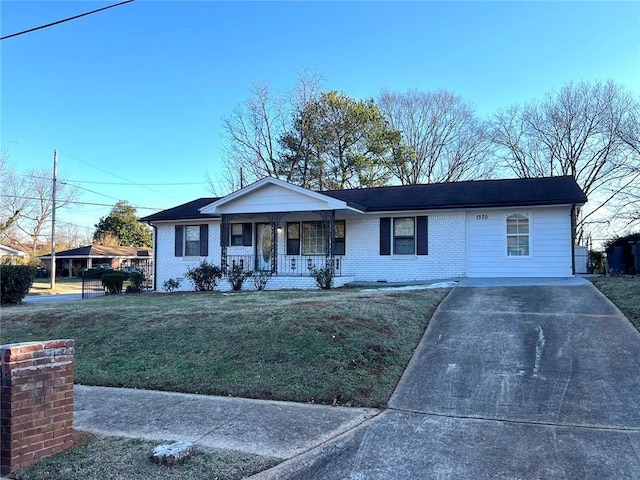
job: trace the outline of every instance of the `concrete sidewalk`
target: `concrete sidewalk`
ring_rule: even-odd
[[[335,407],[287,402],[269,401],[117,388],[95,387],[76,385],[74,389],[74,428],[100,434],[161,441],[189,441],[204,447],[227,449],[284,460],[305,452],[352,429],[380,412],[374,409]]]

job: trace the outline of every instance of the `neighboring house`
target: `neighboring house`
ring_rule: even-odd
[[[545,178],[474,181],[314,192],[273,178],[265,178],[222,198],[203,198],[142,218],[154,227],[155,275],[157,290],[170,278],[184,279],[186,270],[206,260],[227,268],[235,264],[249,270],[269,271],[273,275],[266,288],[310,288],[314,286],[308,270],[332,264],[336,275],[336,285],[357,281],[382,282],[409,282],[456,277],[567,277],[573,275],[574,221],[577,209],[588,200],[571,176]],[[181,289],[192,289],[191,285],[183,280]]]
[[[137,266],[151,272],[151,263],[153,259],[153,250],[145,247],[112,246],[94,245],[88,245],[82,247],[56,252],[56,271],[58,275],[70,277],[80,275],[84,269],[89,269],[99,267],[110,267],[114,269],[118,269],[130,266]],[[47,271],[51,271],[51,254],[37,257],[41,260],[42,265]]]
[[[0,244],[0,264],[8,264],[15,265],[18,259],[26,257],[28,255],[24,252],[14,248],[3,245]]]

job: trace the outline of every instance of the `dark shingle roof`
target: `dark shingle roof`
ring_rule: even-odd
[[[157,221],[182,219],[187,220],[192,219],[213,218],[217,218],[217,216],[202,215],[199,211],[199,209],[219,199],[219,197],[203,197],[169,209],[144,217],[140,218],[140,221],[150,222]]]
[[[517,179],[486,180],[414,185],[326,191],[320,193],[345,202],[365,212],[467,208],[527,206],[584,204],[588,200],[572,176],[554,177]],[[219,199],[217,198],[201,198],[191,202],[142,218],[141,221],[183,220],[209,218],[216,218],[216,216],[203,215],[197,210]]]
[[[61,257],[153,257],[153,251],[151,248],[141,247],[119,246],[88,245],[72,249],[56,252],[56,256]],[[50,254],[39,256],[39,258],[50,258]]]
[[[361,189],[326,191],[321,193],[362,207],[366,212],[432,209],[522,206],[573,204],[583,204],[588,200],[571,175],[554,177],[472,181],[419,185],[395,186]]]

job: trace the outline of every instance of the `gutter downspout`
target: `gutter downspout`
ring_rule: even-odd
[[[575,242],[576,232],[575,205],[572,205],[570,214],[571,216],[571,256],[572,272],[572,276],[575,276]],[[154,253],[155,256],[155,250]]]
[[[153,231],[153,291],[157,291],[157,257],[156,259],[157,253],[157,227],[149,222],[147,223],[152,227]]]

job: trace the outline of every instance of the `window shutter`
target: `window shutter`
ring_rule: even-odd
[[[208,226],[207,224],[204,224],[200,225],[200,256],[208,256]]]
[[[175,228],[175,242],[174,255],[177,257],[181,257],[185,255],[183,255],[184,233],[184,227],[176,225]]]
[[[380,255],[390,255],[391,251],[391,218],[380,218]]]
[[[252,224],[250,223],[243,223],[242,245],[245,246],[252,246]]]
[[[428,216],[417,216],[417,255],[428,255]]]

